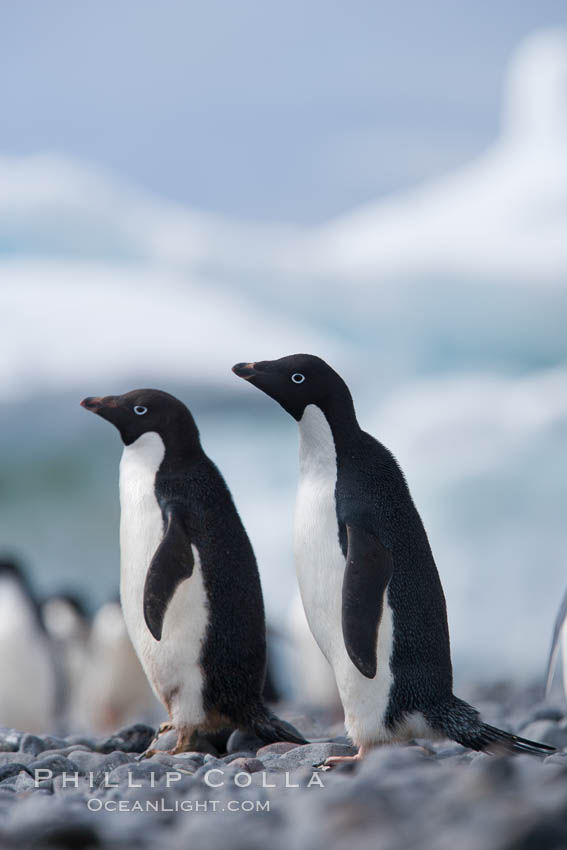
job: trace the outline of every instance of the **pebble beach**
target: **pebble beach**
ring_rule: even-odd
[[[319,767],[328,756],[355,753],[338,726],[325,729],[317,718],[295,713],[289,705],[283,715],[315,743],[299,746],[284,742],[266,746],[238,731],[223,744],[204,741],[205,752],[190,752],[175,756],[159,753],[146,760],[138,759],[153,737],[153,728],[137,723],[107,738],[38,736],[4,728],[0,730],[0,847],[5,848],[50,847],[73,848],[231,848],[315,850],[330,848],[393,850],[549,850],[567,847],[567,711],[563,705],[533,701],[533,691],[517,692],[510,688],[498,691],[498,701],[477,689],[477,704],[486,719],[518,733],[555,746],[558,750],[548,757],[490,755],[472,752],[454,743],[420,741],[377,748],[361,762],[324,770]],[[172,732],[159,738],[159,750],[173,746]]]

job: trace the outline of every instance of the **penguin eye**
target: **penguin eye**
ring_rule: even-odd
[[[305,380],[305,376],[303,374],[299,373],[293,373],[291,377],[292,382],[296,384],[300,384]]]
[[[133,409],[135,414],[139,415],[143,415],[148,412],[147,411],[147,407],[139,405],[135,405]]]

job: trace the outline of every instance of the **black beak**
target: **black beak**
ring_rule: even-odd
[[[117,405],[115,397],[111,396],[105,397],[87,397],[80,402],[81,406],[92,412],[100,415],[105,410],[109,408],[115,408]]]
[[[246,380],[248,380],[257,374],[255,367],[255,363],[250,363],[242,362],[244,363],[239,363],[233,366],[232,370],[234,374]]]

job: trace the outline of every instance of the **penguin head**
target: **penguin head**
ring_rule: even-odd
[[[197,448],[200,444],[198,431],[190,411],[180,400],[165,392],[153,389],[138,389],[124,394],[101,397],[88,397],[81,401],[81,406],[107,420],[117,428],[125,445],[130,445],[145,433],[152,432],[159,434],[165,445],[175,448],[175,444]]]
[[[323,360],[317,356],[305,354],[295,354],[275,360],[236,364],[232,369],[234,373],[260,389],[275,400],[299,422],[307,406],[312,404],[318,406],[328,417],[332,409],[345,405],[352,409],[352,400],[349,390],[342,378]]]

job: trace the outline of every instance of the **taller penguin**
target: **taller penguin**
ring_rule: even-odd
[[[399,465],[388,449],[359,427],[350,391],[340,376],[320,358],[299,353],[278,360],[236,364],[232,371],[273,398],[298,421],[300,434],[300,475],[295,518],[294,552],[299,586],[309,626],[334,671],[345,714],[346,730],[359,749],[356,759],[377,744],[411,739],[447,737],[475,750],[504,749],[547,754],[552,748],[528,741],[483,723],[476,709],[454,696],[445,598],[427,536]]]
[[[198,430],[188,407],[171,395],[157,390],[143,389],[116,396],[86,398],[81,405],[115,425],[125,446],[120,465],[120,493],[121,601],[129,634],[154,692],[166,707],[171,721],[160,726],[160,732],[173,727],[179,736],[171,755],[191,748],[192,733],[234,727],[253,732],[265,742],[284,740],[305,743],[303,738],[267,710],[261,696],[266,667],[265,621],[261,588],[253,550],[222,475],[202,449]]]

